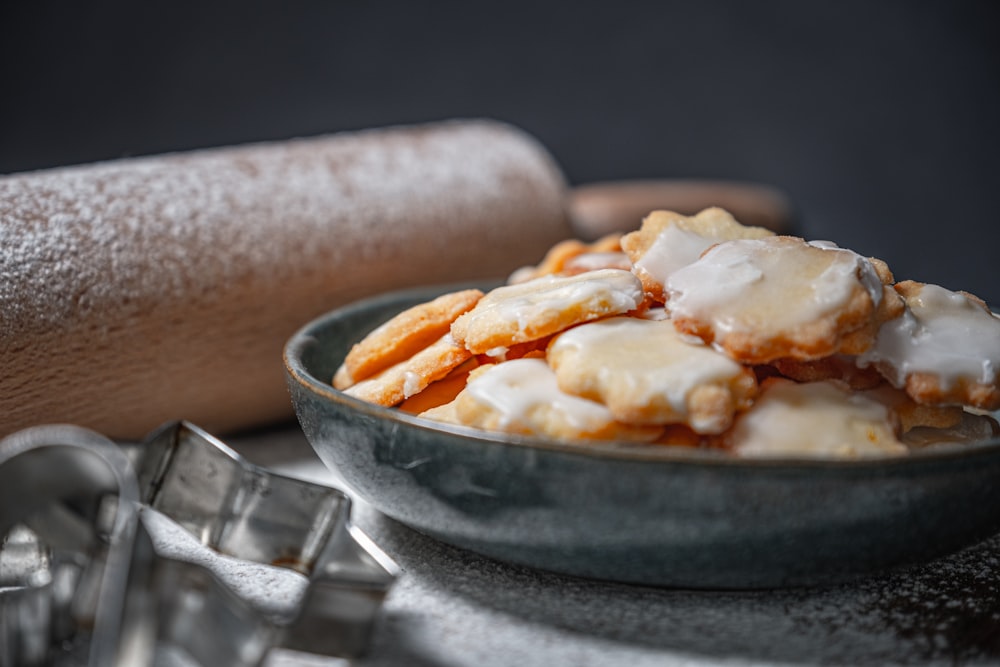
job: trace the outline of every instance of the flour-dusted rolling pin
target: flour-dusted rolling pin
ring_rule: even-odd
[[[551,245],[572,235],[565,212],[565,182],[546,149],[516,129],[490,121],[453,121],[422,126],[373,130],[318,138],[119,161],[0,177],[0,436],[36,423],[73,422],[119,438],[138,438],[168,419],[184,418],[221,433],[291,417],[281,358],[282,345],[297,328],[320,313],[361,297],[411,285],[502,277],[518,266],[537,262]]]

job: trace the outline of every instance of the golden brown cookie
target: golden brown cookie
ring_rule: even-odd
[[[547,346],[553,336],[546,336],[537,339],[511,345],[510,347],[491,350],[490,353],[484,353],[476,356],[480,364],[497,363],[503,362],[525,357],[545,358]]]
[[[621,234],[609,234],[589,244],[576,239],[568,239],[553,246],[537,266],[524,267],[514,272],[508,279],[509,284],[520,283],[545,275],[559,274],[570,275],[600,268],[618,268],[630,271],[631,265],[620,246]]]
[[[443,404],[428,408],[418,413],[417,416],[426,419],[446,424],[450,424],[461,425],[461,424],[455,412],[455,404],[453,400]]]
[[[898,426],[890,409],[880,402],[853,392],[842,383],[831,381],[799,383],[780,378],[771,378],[762,383],[760,393],[752,409],[739,415],[731,429],[720,437],[720,443],[742,457],[854,458],[906,455],[908,449],[897,437]]]
[[[672,273],[667,280],[668,309],[678,330],[700,337],[742,363],[763,364],[785,358],[812,360],[838,354],[858,354],[871,345],[881,320],[901,314],[903,306],[897,294],[883,283],[885,278],[871,261],[853,252],[822,243],[810,243],[796,237],[776,236],[763,238],[728,241],[713,246],[695,262]]]
[[[413,414],[418,414],[425,411],[451,402],[465,386],[469,375],[479,364],[475,358],[471,358],[454,369],[441,379],[430,383],[422,391],[407,398],[397,406],[399,410]]]
[[[484,293],[477,289],[467,289],[443,295],[405,310],[381,325],[352,347],[334,377],[333,384],[336,389],[344,389],[410,357],[439,339],[449,331],[451,325],[458,316],[473,308]]]
[[[905,392],[888,384],[883,384],[875,388],[864,390],[861,395],[878,401],[889,407],[898,418],[902,433],[906,433],[914,428],[925,427],[937,429],[946,429],[958,426],[962,420],[964,412],[962,406],[948,405],[944,406],[930,405],[923,405],[916,402]]]
[[[665,283],[670,274],[698,259],[705,250],[721,241],[772,236],[773,232],[764,228],[744,226],[735,220],[731,214],[720,208],[706,208],[694,216],[686,216],[670,211],[654,211],[645,218],[640,229],[625,235],[621,239],[622,249],[632,262],[634,272],[641,280],[646,291],[656,301],[661,303],[666,300]]]
[[[671,424],[664,427],[664,431],[662,435],[655,440],[653,444],[678,447],[695,448],[701,447],[704,443],[704,437],[683,424]]]
[[[635,309],[643,303],[643,289],[637,278],[629,272],[616,269],[602,269],[572,276],[547,275],[522,283],[495,288],[483,297],[473,309],[457,318],[451,327],[451,332],[457,342],[476,354],[486,354],[497,357],[506,349],[514,345],[546,337],[575,324],[607,316],[621,314]]]
[[[894,385],[903,388],[917,402],[930,405],[957,404],[992,410],[1000,409],[1000,320],[993,314],[982,300],[968,293],[951,291],[939,286],[903,280],[894,287],[905,301],[906,309],[904,315],[882,325],[872,348],[861,357],[861,362],[873,365]]]
[[[736,412],[749,406],[756,391],[756,380],[752,371],[698,341],[687,340],[679,334],[669,321],[626,317],[613,317],[577,326],[558,335],[549,345],[547,358],[563,391],[603,403],[617,421],[638,424],[685,424],[697,433],[720,433],[729,427]]]
[[[380,372],[345,389],[344,393],[366,401],[385,406],[394,406],[424,390],[429,384],[446,376],[457,367],[471,358],[472,354],[462,346],[457,345],[450,335],[446,333],[435,342],[408,358]]]
[[[600,269],[610,268],[631,271],[632,265],[627,255],[620,251],[609,251],[605,252],[589,252],[578,255],[570,259],[565,263],[561,272],[562,275],[572,275]]]
[[[905,443],[912,448],[921,448],[936,445],[968,444],[985,441],[1000,436],[1000,426],[995,418],[989,415],[963,411],[960,421],[951,427],[937,427],[921,426],[915,427],[904,434],[902,438]]]
[[[555,376],[543,359],[523,358],[476,369],[471,375],[465,388],[451,404],[425,413],[421,416],[484,429],[522,435],[544,436],[564,440],[603,440],[639,442],[650,442],[659,437],[663,429],[658,427],[629,425],[616,422],[606,407],[596,402],[564,393],[558,387]]]
[[[814,360],[780,359],[774,360],[771,365],[783,376],[799,382],[812,382],[824,380],[838,380],[844,382],[853,389],[858,390],[872,389],[884,383],[884,379],[878,371],[870,367],[862,367],[858,365],[856,356],[852,355],[835,354],[831,356]]]

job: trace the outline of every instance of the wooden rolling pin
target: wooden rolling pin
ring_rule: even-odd
[[[512,127],[491,121],[453,121],[422,126],[382,129],[310,139],[127,160],[0,177],[0,436],[36,423],[72,422],[120,439],[137,439],[167,420],[185,418],[216,432],[231,432],[291,417],[281,361],[282,345],[297,328],[319,314],[357,298],[410,285],[504,277],[515,267],[537,261],[549,246],[572,235],[565,212],[565,179],[541,145]]]

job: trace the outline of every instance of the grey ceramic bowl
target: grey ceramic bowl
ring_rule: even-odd
[[[610,444],[584,445],[511,437],[442,426],[397,411],[368,404],[335,391],[328,383],[352,344],[396,312],[458,286],[396,292],[339,309],[306,325],[286,344],[285,361],[292,401],[305,434],[322,461],[340,475],[350,490],[385,514],[433,538],[500,560],[572,575],[641,584],[703,588],[754,588],[838,582],[897,565],[932,559],[1000,531],[1000,441],[948,449],[924,450],[904,458],[861,461],[745,460],[710,451]]]

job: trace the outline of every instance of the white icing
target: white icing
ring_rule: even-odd
[[[542,359],[523,358],[498,364],[469,381],[464,392],[482,405],[488,406],[500,414],[500,429],[515,424],[534,432],[540,431],[533,423],[532,414],[541,406],[556,412],[581,432],[590,432],[598,430],[613,420],[608,408],[598,403],[564,393],[558,388],[555,375]]]
[[[405,398],[409,398],[423,390],[425,386],[425,383],[420,375],[412,371],[406,371],[404,375],[403,393]]]
[[[652,279],[661,285],[665,285],[667,280],[672,273],[696,261],[705,250],[719,240],[683,229],[676,225],[671,225],[663,229],[643,255],[635,262],[635,267],[649,275]]]
[[[907,298],[907,308],[903,315],[882,325],[873,348],[860,357],[859,364],[876,364],[896,387],[903,387],[908,376],[916,372],[933,374],[938,377],[944,389],[951,387],[960,377],[985,384],[997,382],[1000,366],[1000,320],[962,295],[936,285],[924,285],[917,296]]]
[[[828,458],[850,458],[906,454],[908,450],[896,437],[891,425],[888,408],[879,401],[844,389],[830,382],[798,384],[788,380],[767,386],[753,408],[739,417],[731,432],[734,449],[739,455],[748,457],[797,456]]]
[[[718,338],[732,332],[761,328],[786,330],[831,314],[846,304],[860,283],[877,304],[881,296],[881,283],[870,262],[856,253],[824,244],[792,245],[778,236],[761,239],[744,239],[723,242],[710,249],[697,261],[673,273],[667,281],[668,307],[674,316],[700,317],[711,311]]]
[[[616,268],[624,270],[631,270],[631,263],[627,255],[623,252],[610,252],[589,252],[578,255],[568,260],[563,269],[577,271],[591,271],[606,268]]]
[[[497,318],[509,322],[515,322],[520,332],[525,332],[532,322],[550,319],[553,314],[577,309],[581,307],[601,315],[621,314],[634,309],[642,302],[644,296],[641,283],[631,272],[619,269],[601,269],[571,276],[546,275],[526,282],[498,287],[491,291],[479,301],[474,309],[462,317],[471,319],[486,318]]]
[[[638,315],[641,318],[655,321],[660,320],[665,320],[669,319],[669,313],[665,307],[654,307],[646,310]]]
[[[870,260],[853,251],[838,247],[835,243],[827,241],[809,241],[809,245],[825,250],[836,252],[838,256],[838,261],[832,264],[822,279],[838,285],[849,285],[853,279],[857,279],[868,293],[875,308],[881,303],[883,296],[883,283]],[[842,294],[831,305],[835,307],[839,307]]]
[[[861,283],[868,293],[874,305],[878,306],[881,302],[883,295],[883,283],[869,260],[862,256],[850,250],[840,248],[836,243],[824,240],[815,240],[806,242],[811,246],[826,250],[831,250],[849,254],[854,261],[853,269],[846,261],[841,267],[840,275],[853,274]]]
[[[672,416],[657,419],[656,423],[684,421],[688,416],[688,398],[694,388],[709,384],[725,384],[743,374],[742,366],[703,344],[693,344],[679,335],[670,322],[618,317],[582,325],[562,333],[550,346],[549,356],[558,376],[583,374],[599,380],[604,400],[615,411],[614,400],[621,397],[630,405],[669,407]],[[690,424],[698,432],[717,432],[728,425],[729,415],[724,415],[724,423],[710,422]]]
[[[714,309],[737,298],[756,283],[763,280],[763,272],[753,264],[744,252],[730,252],[738,246],[725,243],[717,246],[699,260],[672,274],[665,285],[669,296],[668,307],[672,317],[678,315],[693,315],[708,309]],[[740,326],[738,322],[728,317],[713,322],[721,334],[727,333]]]

